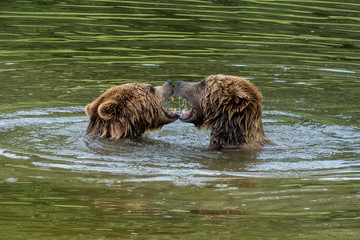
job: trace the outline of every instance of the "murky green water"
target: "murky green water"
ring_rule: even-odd
[[[357,239],[360,234],[360,73],[360,2],[351,0],[339,1],[283,1],[187,0],[181,1],[59,0],[0,1],[0,219],[1,239],[281,239]],[[218,152],[208,150],[209,133],[178,121],[157,132],[148,133],[140,139],[113,141],[95,139],[84,135],[88,120],[83,107],[109,87],[129,82],[143,82],[159,85],[168,80],[197,81],[206,76],[220,73],[248,77],[264,94],[264,121],[267,137],[292,148],[288,150],[272,148],[252,153],[239,150]],[[181,101],[176,99],[168,108],[180,108]]]

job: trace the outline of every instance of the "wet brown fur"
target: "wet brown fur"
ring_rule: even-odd
[[[177,119],[170,119],[164,114],[163,105],[165,102],[173,93],[172,87],[167,86],[153,87],[149,84],[135,83],[129,83],[114,87],[109,89],[95,100],[86,106],[85,111],[90,119],[86,132],[86,134],[94,136],[115,139],[141,136],[145,131],[161,129],[162,126],[176,120]]]
[[[263,130],[261,103],[262,105],[262,95],[258,89],[250,82],[240,77],[224,75],[212,75],[193,85],[186,92],[181,90],[181,85],[175,88],[175,93],[182,95],[189,100],[191,97],[183,95],[192,95],[199,99],[192,100],[199,103],[198,107],[193,104],[194,112],[198,116],[193,116],[191,121],[199,128],[203,126],[210,130],[211,134],[210,139],[210,146],[214,148],[260,148],[265,145],[272,143],[266,136]]]

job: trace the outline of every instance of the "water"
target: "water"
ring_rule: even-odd
[[[47,0],[27,1],[0,1],[0,211],[1,239],[307,239],[358,239],[360,224],[360,150],[359,113],[360,77],[359,2],[348,0],[340,2],[316,1],[136,1],[102,0],[67,1]],[[235,150],[215,151],[208,149],[209,133],[178,121],[165,127],[160,131],[146,133],[142,138],[112,141],[84,136],[88,120],[83,108],[109,87],[130,82],[141,82],[160,85],[167,80],[198,81],[206,76],[219,73],[237,75],[250,79],[263,93],[264,127],[268,138],[289,148],[270,147],[258,152]],[[182,101],[177,99],[167,107],[181,109]]]

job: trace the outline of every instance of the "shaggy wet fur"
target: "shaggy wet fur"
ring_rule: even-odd
[[[181,121],[194,123],[198,128],[205,127],[211,131],[210,146],[214,148],[238,148],[242,147],[257,148],[272,143],[266,136],[263,130],[261,103],[262,105],[262,96],[258,89],[250,82],[240,77],[223,75],[213,75],[204,79],[198,83],[189,83],[179,82],[175,88],[175,93],[188,100],[193,104],[192,114],[189,116],[180,116]]]
[[[130,137],[138,137],[148,130],[155,130],[160,129],[164,125],[174,121],[178,118],[178,115],[167,112],[162,108],[164,104],[173,94],[173,86],[171,82],[167,82],[163,86],[153,87],[149,84],[133,83],[126,84],[115,87],[109,89],[90,104],[86,106],[85,110],[90,119],[86,134],[94,136],[115,139]]]

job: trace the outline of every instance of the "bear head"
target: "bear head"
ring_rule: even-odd
[[[204,127],[210,130],[210,146],[214,148],[238,148],[248,146],[261,146],[270,143],[263,130],[261,105],[262,103],[262,95],[258,89],[251,83],[247,80],[237,76],[219,75],[211,75],[196,83],[188,83],[179,81],[174,89],[175,93],[181,97],[191,102],[192,108],[188,111],[180,116],[180,121],[192,123],[199,128]]]
[[[137,83],[130,83],[110,88],[91,103],[86,106],[85,111],[90,119],[86,134],[94,136],[116,139],[127,137],[132,137],[141,136],[145,131],[161,129],[161,127],[178,119],[179,115],[165,110],[163,105],[170,99],[174,93],[173,88],[175,88],[170,79],[161,86],[154,87],[149,84]]]

